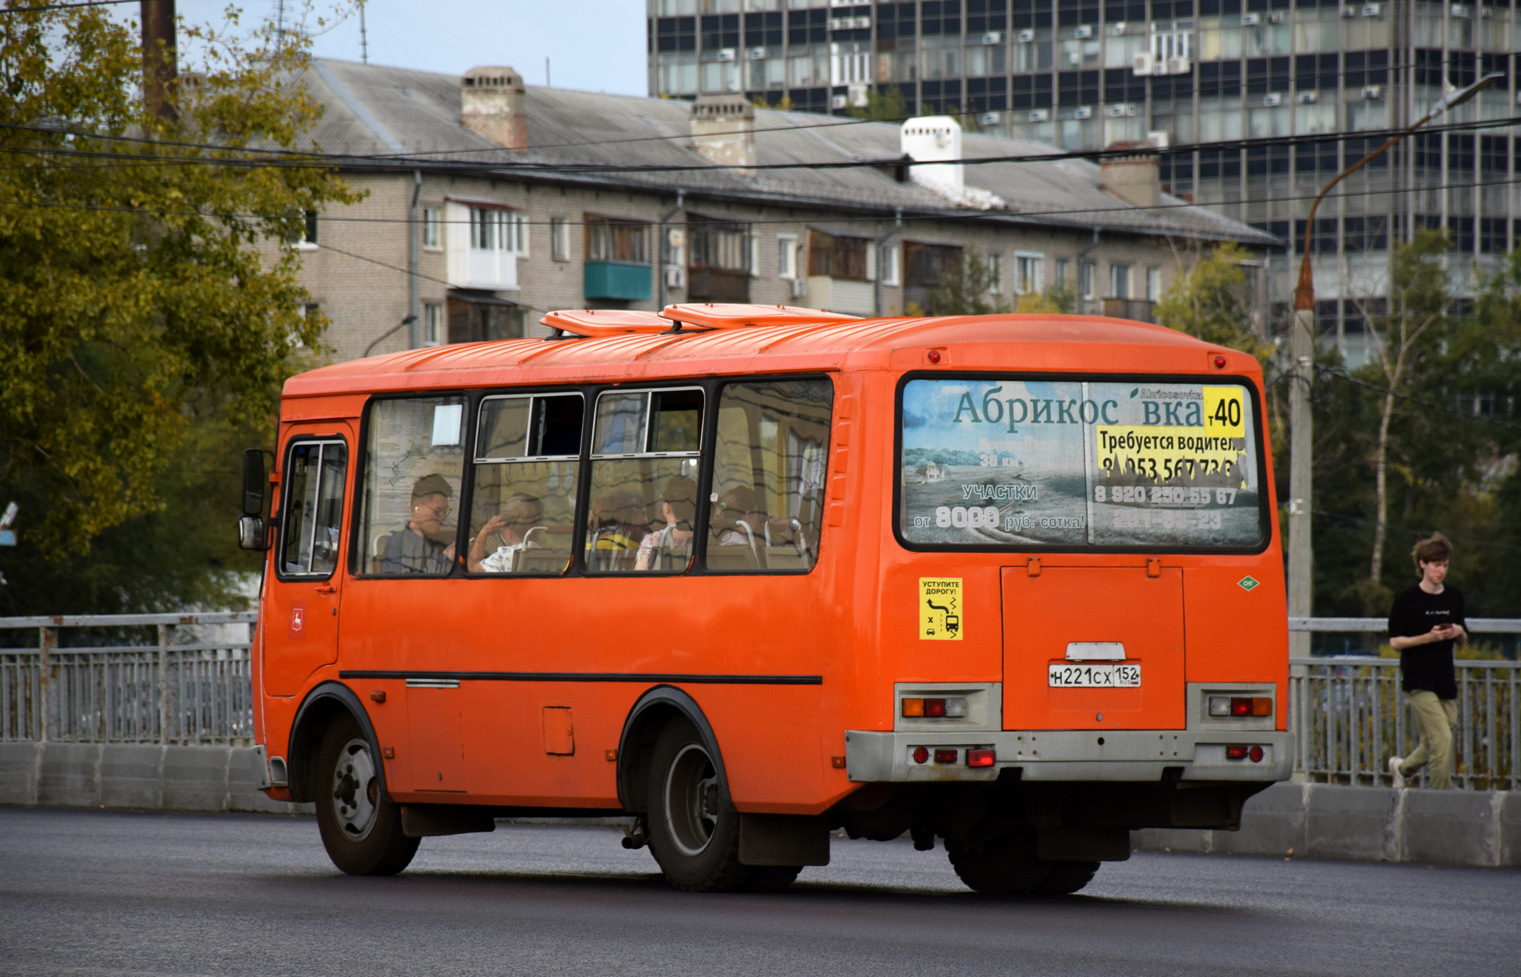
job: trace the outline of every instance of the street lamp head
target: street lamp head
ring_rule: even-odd
[[[1446,112],[1467,102],[1484,89],[1497,82],[1505,80],[1506,76],[1501,73],[1491,73],[1482,77],[1472,84],[1449,93],[1436,103],[1429,114],[1428,118],[1435,119]]]

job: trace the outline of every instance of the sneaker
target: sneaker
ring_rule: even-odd
[[[1405,779],[1401,772],[1401,766],[1403,762],[1403,758],[1398,756],[1391,756],[1388,762],[1387,767],[1392,779],[1392,787],[1395,789],[1402,789],[1406,786]]]

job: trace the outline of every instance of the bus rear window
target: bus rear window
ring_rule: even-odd
[[[930,547],[1089,548],[1258,549],[1266,533],[1260,482],[1259,443],[1249,387],[1239,383],[1023,379],[1011,378],[912,379],[902,388],[899,532],[905,543]]]

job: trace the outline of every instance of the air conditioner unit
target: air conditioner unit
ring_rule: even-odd
[[[750,60],[760,60],[765,58],[766,54],[766,48],[762,47],[753,47],[748,50],[747,55]]]
[[[1092,26],[1088,25],[1084,25],[1074,28],[1074,37],[1078,39],[1085,39],[1093,37],[1094,31]]]
[[[1460,18],[1467,19],[1471,17],[1471,9],[1468,5],[1462,4],[1452,4],[1450,8],[1450,13],[1453,18]]]
[[[1134,55],[1132,69],[1135,76],[1148,76],[1154,74],[1155,61],[1151,52],[1139,52]]]
[[[983,44],[988,45],[994,45],[1002,43],[1003,39],[1003,35],[1001,31],[992,31],[982,34],[981,39]]]
[[[1034,29],[1022,29],[1017,32],[1016,37],[1016,41],[1020,43],[1026,43],[1033,42],[1035,35]]]
[[[1033,123],[1036,122],[1044,122],[1049,121],[1050,115],[1049,110],[1043,109],[1035,109],[1028,112],[1028,121]]]
[[[736,51],[732,48],[723,48],[718,50],[717,55],[717,60],[727,62],[736,61]]]
[[[1167,149],[1170,145],[1170,133],[1164,130],[1147,131],[1146,140],[1151,146],[1161,149]]]
[[[1256,13],[1245,13],[1241,15],[1241,26],[1256,26],[1260,24],[1261,20],[1260,15]]]
[[[807,283],[805,278],[793,278],[790,283],[790,295],[794,298],[800,298],[806,296],[807,288]]]
[[[1282,11],[1273,11],[1268,14],[1268,22],[1271,24],[1282,24],[1286,22],[1287,18],[1286,12]]]
[[[1275,107],[1281,105],[1282,101],[1282,94],[1272,93],[1264,96],[1262,102],[1263,107]]]
[[[841,94],[831,96],[830,104],[832,109],[843,109],[848,107],[848,95]]]
[[[1190,58],[1172,58],[1167,60],[1167,74],[1174,75],[1191,73],[1192,68],[1192,63]]]
[[[1125,34],[1128,26],[1127,22],[1114,22],[1108,25],[1112,36],[1121,36]]]
[[[1383,15],[1383,7],[1382,3],[1365,3],[1360,10],[1363,17],[1378,17]]]
[[[1068,55],[1068,62],[1076,67],[1082,63],[1082,55],[1078,52],[1073,52]]]
[[[1126,103],[1117,103],[1108,105],[1107,112],[1110,117],[1115,118],[1132,117],[1136,115],[1137,111],[1134,105]]]
[[[1092,118],[1093,112],[1092,108],[1087,106],[1076,108],[1073,112],[1073,119],[1088,119]]]
[[[1313,90],[1308,91],[1302,91],[1297,94],[1296,101],[1301,104],[1312,104],[1317,102],[1318,98],[1318,92]]]
[[[1342,18],[1355,18],[1358,14],[1358,8],[1350,6],[1344,6],[1340,8],[1340,13]]]
[[[983,112],[977,118],[978,124],[984,126],[991,126],[1000,124],[1002,121],[1002,113],[998,112]]]
[[[685,270],[681,265],[667,264],[664,269],[665,284],[667,288],[685,288]]]
[[[1366,100],[1377,100],[1383,97],[1383,85],[1369,85],[1362,88],[1362,98]]]

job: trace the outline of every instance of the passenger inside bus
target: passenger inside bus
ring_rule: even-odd
[[[613,564],[621,562],[617,554],[629,554],[637,552],[641,537],[646,533],[648,524],[645,505],[636,493],[625,489],[613,489],[595,498],[590,510],[588,523],[594,538],[591,547],[593,559],[599,562],[602,569],[611,569]]]
[[[470,572],[509,573],[515,571],[519,552],[542,545],[541,541],[534,539],[536,527],[542,532],[543,505],[540,499],[524,493],[517,493],[507,499],[499,514],[490,518],[472,540],[467,562]],[[485,553],[488,543],[494,539],[500,544],[489,555]]]
[[[445,477],[435,473],[424,476],[415,483],[411,493],[412,515],[404,528],[386,538],[381,560],[381,574],[404,574],[417,573],[440,574],[449,572],[454,556],[455,544],[439,542],[450,510],[449,500],[454,493]]]
[[[688,476],[673,476],[666,481],[661,494],[662,512],[666,524],[663,528],[649,533],[641,540],[635,567],[639,570],[684,568],[692,553],[693,527],[696,514],[697,482]]]
[[[766,516],[758,505],[754,491],[749,486],[741,485],[729,490],[719,497],[710,520],[711,533],[716,546],[736,548],[726,554],[715,554],[721,564],[734,564],[724,568],[747,568],[764,566],[763,550],[765,537]]]

